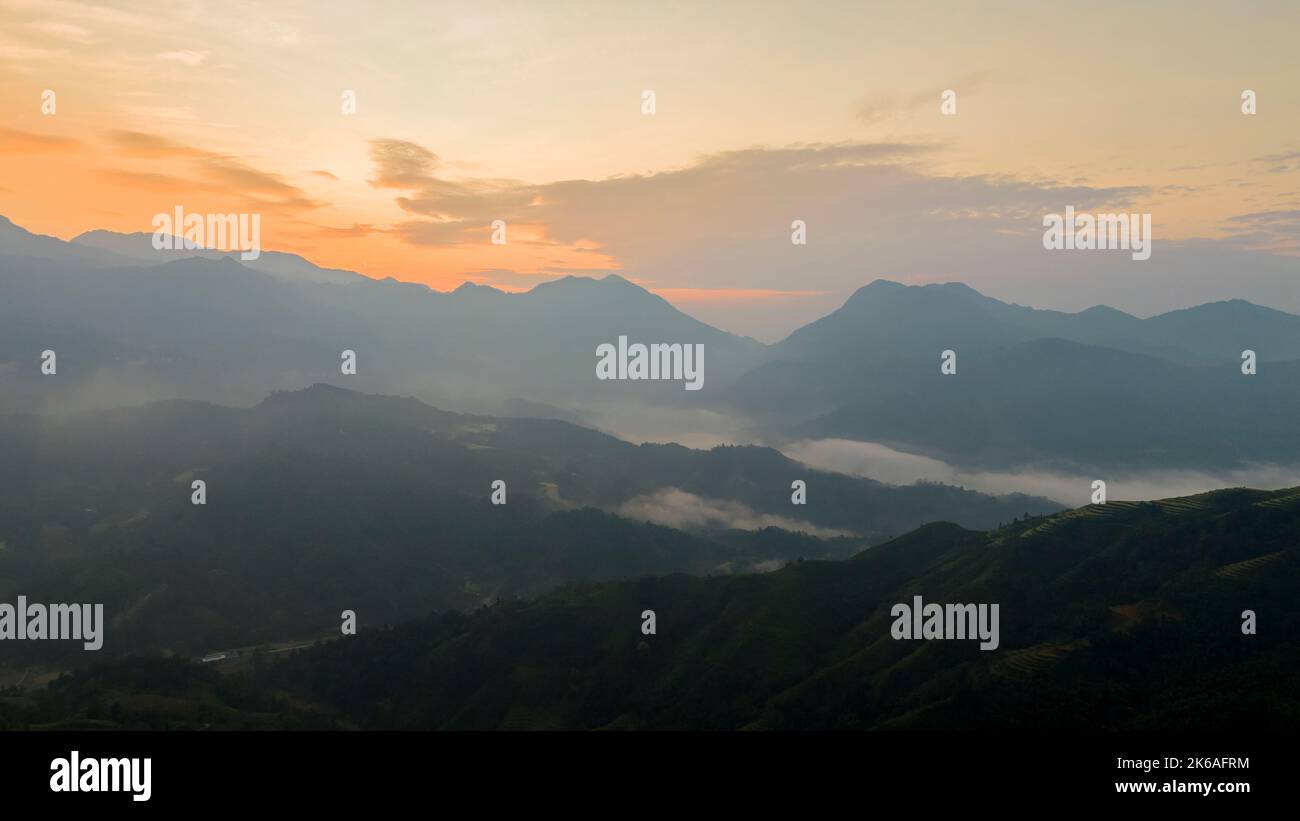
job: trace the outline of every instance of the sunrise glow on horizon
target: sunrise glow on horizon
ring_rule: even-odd
[[[149,231],[151,216],[181,204],[195,212],[260,212],[265,248],[300,254],[318,264],[451,289],[466,281],[517,291],[560,276],[618,273],[727,329],[772,339],[830,308],[876,276],[915,282],[959,280],[996,295],[1031,277],[1046,286],[1072,275],[1001,259],[983,237],[1021,236],[1030,255],[1042,215],[1071,201],[1154,213],[1159,241],[1210,243],[1226,252],[1296,259],[1300,143],[1300,102],[1286,82],[1300,74],[1300,58],[1286,44],[1300,25],[1300,10],[1278,3],[1276,17],[1296,25],[1237,24],[1200,5],[1101,6],[1065,26],[1057,12],[1028,4],[994,4],[1000,12],[935,4],[782,6],[723,5],[706,12],[682,3],[639,13],[574,3],[562,13],[521,4],[410,4],[407,15],[380,19],[350,3],[188,3],[181,8],[6,0],[0,3],[0,213],[29,230],[69,239],[87,230]],[[1164,306],[1155,293],[1130,293],[1119,285],[1090,292],[1050,291],[1060,309],[1105,302],[1138,312]],[[791,253],[788,238],[792,219],[808,220],[808,254]],[[1244,118],[1238,109],[1243,88],[1258,93],[1258,115]],[[492,221],[509,223],[509,243],[489,242]],[[939,111],[944,90],[956,93],[957,117]],[[41,110],[46,91],[57,94],[57,112]],[[890,220],[916,227],[916,237],[902,237]],[[1158,48],[1143,35],[1158,25],[1164,34]],[[644,92],[654,92],[654,113],[644,113]],[[340,107],[351,93],[355,114]]]

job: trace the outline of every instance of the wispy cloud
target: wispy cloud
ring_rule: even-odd
[[[1292,226],[1285,212],[1256,217],[1249,236],[1244,218],[1226,226],[1229,238],[1188,241],[1162,240],[1161,202],[1188,194],[1180,185],[1102,185],[997,175],[951,175],[932,170],[941,148],[933,144],[892,141],[760,147],[705,155],[686,167],[655,173],[537,183],[505,179],[449,177],[443,159],[424,146],[396,139],[371,142],[372,186],[396,190],[395,203],[413,218],[398,225],[396,235],[410,244],[442,249],[486,244],[494,218],[511,223],[511,240],[598,253],[628,275],[713,313],[705,321],[722,321],[724,309],[739,323],[729,328],[771,339],[817,317],[869,280],[881,276],[909,282],[974,281],[990,294],[1071,311],[1103,302],[1139,314],[1242,296],[1292,310],[1300,308],[1300,294],[1280,252]],[[1069,205],[1079,210],[1152,211],[1158,248],[1135,282],[1131,265],[1102,254],[1046,255],[1041,244],[1043,215],[1062,212]],[[791,224],[797,218],[807,225],[807,245],[791,244]],[[1226,266],[1243,272],[1230,280],[1220,276]],[[1180,293],[1182,304],[1170,304],[1169,293]]]
[[[1279,209],[1242,214],[1231,217],[1228,221],[1228,226],[1234,240],[1244,247],[1296,255],[1300,255],[1300,209]]]
[[[849,531],[820,527],[788,517],[757,512],[745,505],[731,500],[706,498],[672,487],[666,487],[649,494],[638,496],[623,503],[612,511],[624,517],[689,530],[722,529],[757,530],[769,527],[774,527],[824,538],[855,535]]]
[[[15,153],[27,153],[74,150],[81,145],[80,141],[74,138],[54,135],[39,134],[10,128],[0,127],[0,150]]]
[[[176,157],[195,158],[216,158],[222,155],[184,145],[159,135],[133,131],[115,130],[108,133],[108,139],[120,152],[129,156],[148,158],[172,158]]]
[[[978,71],[968,73],[952,79],[948,84],[925,89],[919,89],[906,94],[891,90],[873,92],[861,101],[856,110],[857,119],[866,124],[875,125],[914,115],[920,109],[926,106],[933,106],[934,114],[939,115],[942,91],[951,90],[957,94],[959,101],[972,96],[986,85],[989,76],[987,72]]]
[[[160,135],[136,131],[114,130],[107,134],[108,140],[122,156],[146,160],[177,160],[195,177],[150,171],[144,172],[123,169],[111,171],[125,182],[154,190],[174,190],[181,195],[187,190],[224,193],[247,198],[259,205],[283,211],[319,208],[326,204],[308,196],[306,192],[289,182],[280,174],[261,170],[235,157],[180,143]]]
[[[173,50],[161,52],[155,55],[155,59],[164,62],[173,62],[192,67],[201,66],[207,59],[209,55],[208,51],[190,50]]]
[[[93,44],[100,41],[85,27],[70,23],[54,21],[35,21],[26,25],[30,30],[58,39],[84,45]]]
[[[1074,474],[1030,465],[1011,471],[972,471],[960,469],[940,460],[896,450],[881,444],[838,439],[796,441],[780,448],[787,456],[815,468],[871,478],[893,484],[909,484],[920,481],[936,481],[970,488],[992,494],[1023,493],[1044,496],[1071,507],[1086,505],[1091,501],[1092,481],[1100,476]],[[1300,467],[1268,464],[1220,472],[1185,470],[1156,470],[1131,473],[1108,473],[1105,478],[1110,499],[1149,500],[1189,495],[1227,487],[1250,487],[1262,489],[1279,489],[1300,485]]]
[[[420,245],[444,246],[485,241],[490,221],[500,219],[512,222],[534,222],[530,209],[537,204],[539,188],[517,180],[441,177],[435,173],[441,165],[438,155],[412,142],[390,139],[371,140],[370,152],[375,173],[369,184],[378,188],[400,189],[411,193],[395,198],[396,204],[407,213],[429,219],[403,223],[398,234],[408,242]]]

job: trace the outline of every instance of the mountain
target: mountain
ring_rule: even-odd
[[[632,343],[703,344],[706,389],[717,391],[761,359],[764,345],[705,325],[621,277],[565,277],[517,294],[472,285],[444,294],[416,284],[371,279],[315,266],[296,256],[266,252],[255,262],[213,252],[154,252],[147,236],[90,232],[72,243],[34,237],[11,226],[15,240],[0,246],[13,256],[0,256],[0,365],[15,373],[0,410],[54,410],[127,404],[122,395],[134,394],[137,401],[177,397],[250,405],[271,390],[301,388],[319,381],[344,382],[340,367],[343,350],[355,351],[359,368],[347,385],[364,390],[411,394],[463,409],[504,406],[521,401],[553,405],[560,413],[585,405],[643,407],[646,402],[675,408],[700,402],[680,381],[602,382],[596,378],[597,347],[627,336]],[[57,380],[41,378],[38,357],[43,350],[55,350],[61,361]]]
[[[1255,349],[1262,361],[1291,361],[1300,359],[1300,317],[1238,300],[1204,305],[1141,319],[1102,305],[1074,314],[1009,304],[985,296],[961,283],[910,286],[879,279],[854,293],[838,311],[799,329],[773,347],[773,358],[782,361],[822,360],[832,355],[904,355],[916,349],[986,349],[1046,338],[1058,338],[1086,345],[1109,348],[1190,365],[1239,363],[1242,349]]]
[[[857,729],[1294,731],[1300,728],[1300,700],[1293,682],[1300,671],[1300,612],[1292,582],[1300,568],[1300,488],[1272,492],[1236,489],[1150,503],[1110,502],[977,532],[946,523],[931,524],[846,560],[796,562],[769,574],[705,578],[676,575],[565,588],[531,602],[503,602],[472,614],[440,613],[390,629],[368,630],[286,655],[255,654],[239,663],[246,672],[225,675],[175,659],[118,661],[66,676],[30,698],[0,705],[0,718],[13,726],[82,721],[125,727],[263,726],[392,729]],[[979,641],[895,639],[895,606],[917,596],[927,603],[998,605],[998,647],[981,651]],[[657,615],[653,635],[640,629],[647,608]]]
[[[808,469],[768,449],[751,447],[697,451],[673,445],[634,445],[595,431],[553,420],[491,418],[440,411],[409,398],[377,397],[319,384],[305,391],[275,394],[250,409],[179,400],[68,416],[0,415],[0,602],[22,594],[37,599],[102,602],[115,621],[104,654],[186,652],[312,636],[336,627],[341,610],[354,608],[368,624],[395,623],[439,608],[473,609],[487,602],[539,594],[565,584],[677,572],[720,574],[764,570],[801,557],[843,555],[942,516],[984,528],[1020,515],[1060,509],[1048,500],[1017,495],[995,497],[935,484],[896,486]],[[26,644],[13,651],[14,658],[84,657],[51,644]],[[808,505],[791,504],[791,482],[807,482]],[[206,482],[206,505],[191,504],[192,482]],[[506,504],[490,502],[495,481],[505,481]]]
[[[94,266],[120,264],[126,260],[105,249],[83,248],[50,236],[35,234],[17,225],[0,214],[0,257],[30,257],[47,260],[66,262],[82,266]]]
[[[95,229],[72,239],[71,244],[106,251],[122,259],[154,264],[161,264],[179,259],[196,258],[211,260],[234,258],[246,267],[286,281],[331,284],[349,284],[363,280],[362,275],[347,270],[318,267],[299,255],[264,250],[255,261],[239,259],[239,253],[194,247],[179,237],[170,237],[170,249],[154,249],[152,233],[142,232],[127,234]]]
[[[729,388],[725,402],[764,421],[773,440],[839,438],[880,442],[975,469],[1007,470],[1032,465],[1091,471],[1224,468],[1259,462],[1300,463],[1300,431],[1292,422],[1300,413],[1300,317],[1240,302],[1212,304],[1142,320],[1102,307],[1075,314],[1033,310],[988,299],[964,285],[910,286],[880,280],[859,290],[841,309],[799,330],[772,348],[769,358]],[[1241,352],[1248,348],[1258,353],[1258,374],[1242,375]],[[940,373],[941,351],[956,352],[956,374]]]
[[[257,262],[211,252],[156,253],[147,234],[87,233],[70,243],[31,234],[6,221],[0,229],[0,411],[67,412],[177,397],[250,406],[271,392],[326,382],[371,393],[410,395],[452,410],[581,420],[637,436],[676,439],[698,432],[717,439],[785,444],[795,440],[838,438],[876,442],[976,471],[1025,472],[1039,468],[1099,475],[1156,470],[1226,471],[1261,464],[1300,464],[1300,430],[1291,422],[1300,412],[1300,317],[1237,300],[1210,304],[1141,319],[1101,305],[1074,314],[1003,303],[956,282],[912,287],[880,279],[858,290],[842,307],[771,346],[711,328],[622,277],[564,277],[516,294],[468,283],[447,294],[417,284],[371,279],[316,266],[298,256],[268,252]],[[619,339],[703,345],[704,389],[687,392],[682,381],[598,380],[596,350]],[[58,376],[42,375],[39,357],[48,349],[58,354]],[[957,352],[957,375],[939,374],[940,352]],[[1256,352],[1258,374],[1241,374],[1241,353]],[[341,373],[343,351],[356,353],[357,374]]]

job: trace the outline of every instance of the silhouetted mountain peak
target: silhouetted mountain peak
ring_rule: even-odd
[[[1078,313],[1080,317],[1114,318],[1137,319],[1132,315],[1106,305],[1099,304],[1090,307]]]
[[[451,292],[454,295],[504,295],[505,292],[491,286],[465,281]]]
[[[883,279],[877,279],[859,288],[852,294],[846,304],[887,294],[897,293],[909,287],[891,280]]]
[[[858,309],[886,304],[895,304],[901,299],[907,300],[909,304],[922,304],[949,300],[954,297],[964,299],[984,300],[989,299],[966,284],[957,282],[910,285],[884,279],[877,279],[857,290],[846,302],[842,309]]]
[[[590,311],[631,311],[642,317],[674,318],[688,321],[713,334],[731,335],[701,323],[685,314],[663,298],[616,274],[611,274],[601,279],[572,275],[539,284],[524,295],[527,299],[546,305],[564,306],[565,310]]]
[[[569,274],[560,278],[537,284],[529,293],[548,292],[608,292],[612,289],[620,289],[640,293],[651,296],[645,289],[616,274],[611,274],[601,278]]]

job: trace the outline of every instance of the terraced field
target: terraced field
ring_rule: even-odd
[[[1300,504],[1300,488],[1286,495],[1267,500],[1256,502],[1254,506],[1261,507],[1283,508],[1291,505]]]
[[[1277,552],[1224,566],[1216,570],[1216,575],[1222,578],[1240,578],[1276,560],[1282,556],[1284,551]]]
[[[1021,531],[1018,535],[1024,538],[1052,533],[1066,523],[1082,520],[1112,517],[1139,509],[1143,505],[1155,505],[1163,514],[1173,516],[1187,515],[1209,510],[1219,490],[1192,495],[1144,502],[1140,501],[1109,501],[1103,504],[1092,504],[1048,516],[1033,527]],[[1293,505],[1300,505],[1300,489],[1293,488],[1279,491],[1282,495],[1255,502],[1255,507],[1284,508]],[[1005,528],[1003,534],[994,538],[995,544],[1004,542],[1008,538],[1014,538],[1014,532],[1007,534]]]
[[[1074,651],[1090,645],[1087,639],[1081,639],[1069,642],[1045,643],[1008,653],[1004,658],[995,663],[992,669],[995,674],[1010,677],[1023,677],[1032,676],[1042,672]]]
[[[1071,510],[1049,517],[1034,527],[1024,531],[1019,535],[1023,538],[1051,533],[1064,523],[1075,520],[1102,518],[1110,517],[1135,510],[1143,503],[1130,501],[1110,501],[1103,504],[1093,504]]]
[[[1179,515],[1193,513],[1206,509],[1215,494],[1212,492],[1189,496],[1158,500],[1153,502],[1167,515]]]

